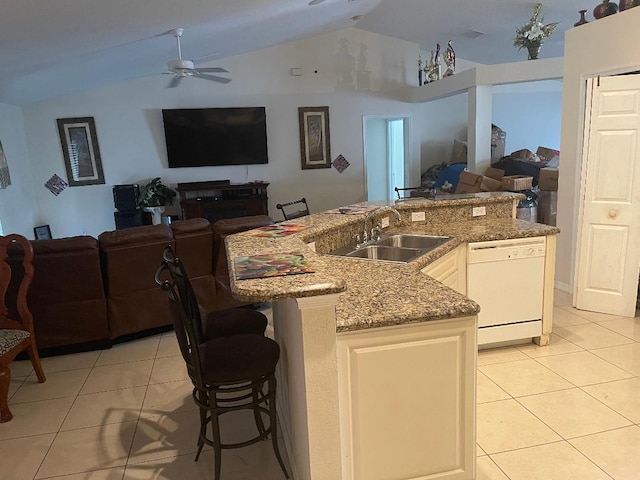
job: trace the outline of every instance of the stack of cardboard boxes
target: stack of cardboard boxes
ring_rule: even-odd
[[[461,172],[455,193],[470,193],[500,191],[519,191],[531,189],[532,185],[533,177],[524,175],[518,175],[504,176],[505,171],[501,169],[491,167],[486,170],[484,175],[475,174],[467,171]]]
[[[559,170],[556,168],[542,168],[540,171],[538,186],[540,190],[538,197],[538,223],[548,224],[546,225],[556,226],[557,208],[557,194]]]

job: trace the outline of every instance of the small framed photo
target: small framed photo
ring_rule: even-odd
[[[57,119],[58,128],[69,186],[78,186],[98,184],[105,184],[95,125],[93,117],[81,117],[79,118],[69,118]]]
[[[49,225],[40,225],[42,226],[38,226],[34,227],[34,235],[36,240],[51,239],[52,239],[51,231]]]
[[[331,168],[330,140],[329,117],[329,107],[299,107],[299,123],[301,150],[302,169]]]

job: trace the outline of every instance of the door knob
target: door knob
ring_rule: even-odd
[[[608,213],[609,218],[613,219],[616,218],[617,214],[617,211],[615,209],[611,209]]]

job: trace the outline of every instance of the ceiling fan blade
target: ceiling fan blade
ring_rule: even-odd
[[[219,67],[207,67],[203,68],[197,68],[198,72],[213,73],[229,73],[229,71],[223,68]]]
[[[183,77],[181,76],[174,76],[169,83],[168,82],[167,88],[174,88],[178,86]]]
[[[231,79],[207,74],[204,74],[198,73],[197,77],[225,84],[231,82]]]

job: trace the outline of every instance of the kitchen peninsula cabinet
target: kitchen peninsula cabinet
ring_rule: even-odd
[[[466,255],[466,247],[460,244],[457,248],[441,257],[422,269],[422,273],[426,274],[437,280],[444,285],[449,287],[462,294],[466,294],[467,288],[467,281],[466,270],[467,266]]]
[[[367,202],[364,207],[393,207],[399,215],[390,215],[388,208],[361,214],[317,213],[291,221],[304,229],[280,238],[266,238],[243,234],[229,236],[226,242],[227,258],[275,252],[302,252],[314,273],[244,280],[238,280],[230,262],[231,289],[235,297],[243,301],[272,302],[275,339],[282,349],[276,374],[278,381],[278,414],[293,478],[300,480],[353,480],[400,479],[475,480],[475,397],[478,303],[438,280],[464,284],[466,245],[471,242],[533,237],[555,238],[556,228],[515,219],[515,206],[522,195],[503,192],[441,201],[423,199],[395,203]],[[388,232],[449,236],[451,240],[405,264],[327,255],[353,241],[353,235],[362,231],[365,218],[370,225],[385,219],[389,215]],[[473,208],[486,205],[485,218],[472,218]],[[550,274],[553,257],[545,258],[545,268]],[[421,222],[412,220],[416,212],[424,212]]]
[[[462,480],[474,478],[475,444],[475,424],[474,420],[476,373],[476,317],[430,322],[339,334],[337,340],[339,391],[343,448],[343,480],[368,480],[429,478],[435,480]]]

